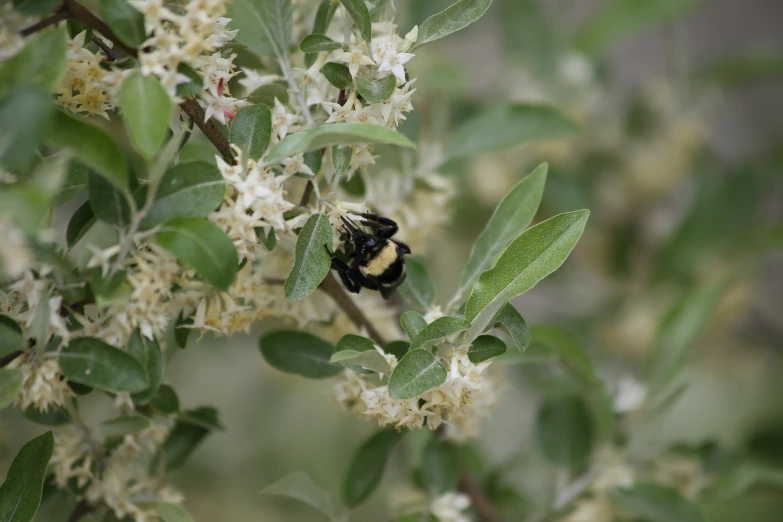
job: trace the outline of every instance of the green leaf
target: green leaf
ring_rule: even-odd
[[[135,9],[128,4],[127,0],[100,0],[100,11],[101,17],[106,23],[115,35],[124,43],[130,47],[137,48],[141,47],[145,40],[147,40],[144,25],[144,18],[141,12]]]
[[[538,442],[545,456],[554,463],[577,470],[586,464],[593,447],[594,435],[594,429],[588,408],[580,396],[573,395],[567,395],[548,399],[542,406],[538,413],[536,425],[536,434]]]
[[[158,502],[157,505],[159,514],[164,522],[194,522],[193,517],[181,507],[175,504],[163,502]]]
[[[420,332],[427,326],[426,320],[418,313],[414,311],[406,311],[401,314],[400,319],[401,326],[405,331],[410,339],[412,340],[417,337]]]
[[[326,341],[314,335],[304,332],[288,330],[281,330],[265,334],[260,340],[260,349],[265,360],[273,367],[283,372],[300,375],[307,378],[316,379],[331,377],[340,373],[342,368],[329,362],[333,352],[332,346]]]
[[[177,68],[177,72],[187,77],[189,79],[182,83],[177,84],[176,89],[176,96],[191,96],[200,94],[203,90],[203,79],[199,73],[189,65],[183,62]]]
[[[162,453],[165,457],[166,469],[171,470],[181,468],[190,456],[211,430],[206,427],[219,425],[218,414],[215,408],[201,407],[194,410],[188,410],[185,415],[201,421],[199,425],[189,422],[177,421],[162,446]],[[155,461],[152,468],[155,469]]]
[[[394,355],[398,360],[402,358],[408,351],[411,343],[404,341],[393,341],[382,347],[385,353]]]
[[[649,522],[704,522],[704,518],[697,507],[684,497],[677,489],[667,486],[644,482],[637,482],[629,488],[617,489],[611,492],[609,496],[612,503],[617,507]]]
[[[412,341],[410,349],[413,350],[420,348],[425,348],[440,341],[441,340],[471,328],[471,323],[463,318],[454,316],[445,316],[437,319],[425,326]]]
[[[108,224],[121,228],[128,226],[131,221],[131,211],[127,200],[124,194],[105,178],[91,171],[88,174],[88,182],[89,204],[92,211],[92,215],[98,219]]]
[[[340,122],[329,124],[324,124],[309,130],[287,135],[282,141],[271,150],[266,162],[270,164],[278,163],[283,159],[299,153],[331,146],[352,143],[383,143],[411,148],[415,148],[415,144],[403,135],[395,131],[379,125]]]
[[[548,170],[548,166],[545,162],[517,184],[506,196],[496,208],[485,228],[472,247],[469,259],[463,271],[460,285],[450,305],[460,303],[465,292],[473,287],[481,274],[492,267],[498,256],[507,246],[527,228],[537,211],[543,192]]]
[[[651,378],[656,384],[653,389],[663,388],[663,384],[677,373],[684,363],[688,350],[713,318],[720,298],[726,290],[726,285],[722,284],[706,287],[687,293],[664,317],[658,329],[650,351],[648,364]]]
[[[23,377],[23,372],[19,369],[10,369],[2,368],[0,371],[0,409],[5,408],[13,403],[22,387]]]
[[[96,221],[96,218],[91,206],[89,199],[77,209],[71,217],[66,228],[66,243],[70,249],[86,234]]]
[[[474,117],[461,125],[454,134],[445,151],[445,159],[450,160],[488,151],[499,151],[534,141],[560,139],[570,137],[579,132],[580,127],[556,109],[545,105],[523,104],[497,106]]]
[[[329,0],[323,0],[318,7],[315,18],[312,33],[319,34],[325,34],[337,8],[338,4]]]
[[[158,411],[164,414],[170,414],[178,412],[180,407],[178,396],[171,386],[163,384],[159,387],[157,395],[150,401],[149,405]]]
[[[370,371],[387,375],[391,373],[390,365],[382,355],[374,350],[361,352],[352,350],[348,350],[336,351],[329,360],[334,364],[341,364],[352,369],[356,368],[369,370]]]
[[[105,130],[89,123],[82,119],[71,116],[63,111],[56,111],[53,125],[49,140],[56,145],[71,150],[82,163],[104,177],[118,188],[124,188],[127,183],[127,168],[125,159],[120,148]]]
[[[144,370],[148,388],[141,392],[133,394],[132,398],[136,404],[146,404],[152,400],[157,394],[161,383],[163,366],[161,349],[158,343],[154,338],[151,340],[143,336],[138,328],[131,335],[126,352],[137,360]]]
[[[500,326],[504,328],[509,335],[520,352],[524,352],[530,344],[531,338],[530,330],[525,320],[514,306],[509,303],[503,307],[493,319],[492,322],[495,326]]]
[[[315,150],[307,152],[303,155],[305,165],[308,166],[315,176],[317,176],[321,169],[322,163],[322,155],[320,150]]]
[[[271,107],[275,107],[275,99],[279,100],[282,104],[288,103],[289,97],[286,86],[279,83],[271,83],[260,87],[253,91],[247,98],[248,102],[256,104],[262,104]]]
[[[651,25],[678,19],[702,3],[702,0],[613,0],[596,9],[575,36],[574,44],[580,51],[593,57],[601,56],[624,38],[638,34]]]
[[[150,420],[146,417],[139,415],[130,415],[128,416],[122,416],[102,422],[100,428],[102,434],[107,438],[114,437],[123,437],[129,434],[137,433],[149,427],[150,427]]]
[[[134,71],[121,84],[118,95],[118,105],[122,112],[122,118],[126,125],[131,142],[136,150],[149,161],[155,157],[165,141],[169,130],[169,121],[172,115],[173,107],[169,97],[157,78],[153,75],[144,76],[138,71]],[[124,2],[124,0],[101,0],[105,2]]]
[[[437,40],[462,29],[479,19],[487,11],[493,0],[460,0],[450,6],[446,9],[426,19],[419,27],[418,38],[412,50],[426,43]]]
[[[13,0],[14,9],[22,13],[33,16],[42,16],[48,14],[56,8],[61,2],[58,0]]]
[[[142,223],[142,227],[151,227],[173,218],[180,217],[189,217],[194,218],[205,217],[216,209],[222,201],[225,194],[225,182],[220,172],[215,165],[198,161],[177,164],[164,174],[156,193],[155,200],[147,216]]]
[[[181,310],[175,322],[174,330],[173,335],[174,333],[175,344],[182,349],[186,348],[188,339],[191,329],[183,326],[194,324],[192,317],[185,317],[182,310]]]
[[[382,103],[390,99],[396,86],[396,78],[393,74],[388,76],[374,81],[368,80],[358,76],[355,79],[358,92],[368,103]]]
[[[246,154],[245,158],[257,160],[262,157],[269,144],[272,130],[272,119],[270,107],[262,104],[246,106],[238,111],[229,128],[229,141],[240,148]]]
[[[371,17],[364,0],[340,0],[340,1],[351,17],[357,26],[362,37],[368,45],[371,43],[372,35],[372,22]]]
[[[228,17],[232,19],[231,28],[239,30],[235,40],[246,46],[259,57],[274,55],[279,60],[288,60],[288,52],[291,40],[292,8],[290,0],[236,0],[226,5]]]
[[[61,371],[69,380],[108,392],[139,392],[145,390],[148,386],[144,368],[130,355],[107,344],[99,339],[88,337],[81,337],[72,340],[61,352],[58,359]]]
[[[30,407],[23,411],[23,416],[30,421],[47,426],[59,426],[67,424],[71,422],[71,418],[67,410],[63,408],[50,408],[45,412],[40,411],[34,407]]]
[[[342,496],[344,504],[351,508],[358,506],[373,492],[380,482],[390,453],[401,437],[397,430],[387,429],[378,432],[365,441],[354,456],[342,486]]]
[[[54,440],[51,430],[25,444],[13,459],[5,480],[0,488],[0,522],[29,522],[33,520],[40,504],[41,500],[46,468],[53,451]]]
[[[469,337],[474,338],[480,334],[499,310],[515,297],[529,290],[542,279],[557,269],[565,260],[581,236],[589,215],[589,210],[582,210],[557,215],[529,229],[516,238],[503,253],[493,268],[484,272],[474,286],[465,307],[465,318],[473,323]]]
[[[433,306],[435,299],[435,286],[423,265],[413,258],[407,257],[405,261],[407,275],[405,280],[398,290],[402,298],[413,308],[422,311],[426,311]]]
[[[444,492],[457,490],[459,479],[459,460],[457,449],[451,442],[443,440],[436,436],[432,436],[423,453],[421,465],[421,476],[423,484],[430,493],[435,496]]]
[[[54,111],[51,101],[51,95],[43,87],[32,85],[14,88],[0,104],[0,166],[10,171],[17,171],[32,163],[36,156],[36,152],[48,133],[54,118]]]
[[[349,146],[342,146],[336,145],[332,147],[332,163],[336,179],[339,179],[350,167],[352,155],[352,148]]]
[[[344,520],[344,517],[337,513],[334,508],[329,494],[325,491],[313,483],[309,476],[302,472],[296,472],[285,477],[261,490],[259,494],[281,496],[291,498],[309,505],[318,510],[329,518],[330,522],[340,522]]]
[[[483,362],[491,358],[504,354],[506,351],[506,346],[503,341],[491,335],[481,335],[473,340],[470,348],[468,352],[468,359],[475,364]]]
[[[61,28],[39,32],[28,39],[24,48],[15,56],[0,64],[0,99],[5,98],[12,87],[33,85],[42,87],[48,92],[53,92],[58,85],[67,68],[66,47],[66,29]]]
[[[58,206],[72,200],[87,189],[87,182],[89,169],[75,160],[71,160],[68,164],[66,178],[63,184],[57,192],[53,199],[53,205]]]
[[[284,284],[285,297],[290,302],[296,302],[311,294],[328,275],[331,265],[330,257],[327,248],[332,249],[332,230],[328,217],[323,214],[314,214],[309,217],[297,238],[294,265]]]
[[[323,34],[310,34],[303,38],[300,43],[300,49],[305,53],[316,53],[324,51],[327,52],[341,48],[342,45]]]
[[[20,326],[12,319],[4,315],[0,315],[0,357],[3,357],[20,349],[24,346],[25,340]]]
[[[235,278],[238,266],[238,257],[232,241],[217,225],[205,219],[193,218],[175,218],[166,222],[155,237],[162,246],[176,257],[195,269],[205,280],[217,288],[224,291],[228,290]]]
[[[331,62],[327,62],[323,67],[321,71],[330,83],[337,88],[343,90],[351,88],[353,84],[353,80],[348,67],[341,63]]]
[[[426,350],[420,349],[411,349],[398,363],[389,380],[388,387],[390,398],[395,399],[412,399],[445,382],[447,375],[447,370],[440,360]]]
[[[335,348],[335,352],[350,350],[358,352],[375,351],[375,343],[371,340],[360,335],[352,334],[345,334],[338,342]]]
[[[591,358],[585,349],[572,334],[560,328],[553,326],[535,326],[531,332],[534,345],[543,345],[551,349],[557,356],[559,360],[576,380],[590,388],[600,385],[601,382],[597,375]]]

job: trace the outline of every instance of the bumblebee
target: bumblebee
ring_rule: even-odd
[[[379,291],[384,299],[389,299],[396,289],[402,284],[406,277],[406,270],[403,256],[411,253],[410,248],[403,243],[392,239],[398,230],[398,226],[393,220],[372,214],[362,213],[361,227],[348,217],[341,217],[344,226],[341,231],[344,242],[343,253],[349,264],[325,247],[331,258],[331,268],[336,271],[345,288],[350,292],[358,294],[362,288]],[[364,231],[362,227],[367,227],[371,232]]]

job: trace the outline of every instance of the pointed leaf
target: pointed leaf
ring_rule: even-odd
[[[358,76],[355,79],[358,92],[368,103],[382,103],[390,99],[396,87],[396,78],[393,74],[388,76],[374,81],[367,80]]]
[[[90,229],[96,223],[96,217],[88,200],[77,209],[71,217],[66,228],[66,243],[69,248],[72,248]]]
[[[475,364],[483,362],[491,358],[504,354],[507,348],[504,342],[496,337],[489,335],[481,335],[473,340],[470,348],[468,352],[468,359]]]
[[[410,339],[412,340],[417,337],[420,332],[427,326],[426,320],[418,313],[414,311],[406,311],[401,314],[400,319],[401,326],[405,331]]]
[[[42,87],[49,92],[53,91],[58,85],[67,68],[66,45],[66,29],[62,27],[57,29],[43,31],[29,37],[24,47],[19,53],[0,64],[0,99],[5,98],[12,87],[24,85],[34,85]]]
[[[451,160],[482,152],[502,150],[517,146],[531,141],[561,139],[575,135],[579,130],[579,126],[553,107],[530,104],[501,105],[478,115],[460,126],[455,133],[444,154],[447,160]]]
[[[195,269],[205,280],[220,290],[226,291],[235,279],[238,266],[238,257],[232,241],[217,225],[205,219],[191,218],[175,218],[166,222],[155,237],[162,246],[176,257]]]
[[[340,366],[329,363],[333,351],[332,345],[317,336],[305,332],[286,330],[281,330],[266,334],[259,341],[260,349],[265,360],[273,367],[283,372],[290,373],[313,379],[327,378],[338,374],[344,370]]]
[[[300,49],[305,53],[316,53],[324,51],[328,52],[334,50],[340,49],[342,45],[323,34],[314,34],[316,33],[305,36],[300,43]]]
[[[138,404],[146,404],[156,396],[161,383],[162,375],[162,356],[159,344],[154,338],[151,340],[141,335],[140,329],[136,329],[131,336],[126,352],[137,360],[144,370],[148,386],[146,390],[132,395],[134,402]]]
[[[405,147],[415,148],[415,144],[400,133],[380,125],[339,122],[338,123],[324,124],[309,130],[303,131],[288,135],[269,152],[267,163],[273,164],[299,153],[331,146],[352,143],[383,143]]]
[[[41,502],[44,479],[47,465],[52,454],[54,443],[53,432],[49,431],[33,439],[23,446],[14,458],[3,483],[0,487],[0,522],[29,522],[33,520]]]
[[[0,357],[3,357],[20,349],[24,346],[25,340],[20,326],[12,319],[4,315],[0,315]]]
[[[506,304],[498,313],[492,321],[495,326],[502,326],[511,337],[515,345],[520,352],[524,352],[530,344],[531,338],[530,330],[526,322],[516,308],[511,304]]]
[[[136,48],[141,47],[145,40],[147,39],[144,26],[144,18],[141,12],[137,10],[128,4],[127,0],[100,0],[100,11],[101,17],[106,23],[115,35],[124,43],[130,47]]]
[[[347,350],[337,351],[330,357],[330,362],[334,364],[341,364],[347,367],[357,366],[370,371],[387,375],[391,373],[389,364],[383,356],[373,348],[372,350],[360,352],[353,350]]]
[[[232,18],[231,27],[239,30],[236,37],[237,42],[247,46],[253,53],[260,57],[275,56],[279,60],[288,59],[288,52],[291,41],[292,13],[291,0],[235,0],[226,5],[228,13],[227,17]]]
[[[498,205],[482,233],[473,245],[468,262],[463,271],[460,286],[450,304],[456,304],[462,302],[462,297],[475,283],[481,274],[492,267],[499,254],[505,250],[508,245],[526,229],[535,215],[542,197],[548,170],[548,166],[545,162],[517,184]]]
[[[372,22],[370,14],[364,0],[339,0],[347,11],[357,26],[362,37],[369,46],[372,36]]]
[[[326,248],[332,249],[332,230],[328,217],[323,214],[314,214],[308,218],[297,239],[294,265],[284,284],[285,298],[290,302],[299,301],[312,293],[328,275],[331,265],[330,257]]]
[[[194,410],[189,410],[183,414],[200,421],[199,426],[192,422],[184,422],[179,419],[163,443],[162,453],[165,457],[166,469],[171,470],[181,468],[211,430],[207,426],[219,426],[217,411],[213,408],[207,407],[201,407]]]
[[[389,380],[388,387],[390,399],[412,399],[445,382],[447,375],[447,369],[437,357],[422,349],[411,349],[399,362]]]
[[[433,436],[425,448],[422,458],[421,469],[421,476],[423,484],[431,494],[436,495],[457,489],[459,481],[459,457],[456,448],[453,443],[443,440],[439,437]]]
[[[21,390],[23,379],[23,372],[19,369],[12,369],[2,368],[0,371],[0,410],[12,404]]]
[[[348,89],[352,87],[353,81],[349,68],[345,64],[333,62],[327,62],[323,67],[321,71],[330,83],[335,87],[339,89]]]
[[[334,509],[330,496],[327,492],[314,484],[308,475],[302,472],[297,472],[283,478],[261,490],[259,494],[266,495],[273,495],[286,497],[298,500],[311,506],[327,516],[331,522],[339,522],[343,519]]]
[[[440,341],[441,340],[471,328],[471,323],[463,318],[452,316],[444,316],[435,320],[424,328],[412,341],[410,350],[414,350],[420,348],[425,348]]]
[[[426,43],[437,40],[462,29],[479,19],[487,10],[493,1],[491,0],[460,0],[450,6],[446,9],[426,19],[419,28],[418,38],[413,48],[414,49]]]
[[[704,518],[697,507],[684,497],[677,489],[667,486],[644,482],[637,482],[628,489],[617,489],[611,492],[609,496],[612,503],[617,507],[649,522],[704,522]]]
[[[229,141],[247,153],[247,158],[257,160],[261,158],[269,145],[272,129],[272,119],[270,107],[262,104],[246,106],[238,111],[229,128]]]
[[[338,342],[335,348],[335,352],[338,352],[346,350],[350,350],[358,352],[375,351],[375,343],[371,340],[362,336],[354,334],[345,334]]]
[[[10,171],[15,171],[31,164],[36,157],[36,152],[51,128],[55,110],[52,105],[50,93],[41,86],[28,86],[14,88],[0,103],[0,166]]]
[[[574,469],[578,469],[586,463],[592,450],[594,437],[594,430],[588,407],[580,397],[569,395],[550,399],[544,403],[538,413],[536,431],[538,442],[545,456],[554,463]]]
[[[435,299],[435,286],[423,265],[411,257],[406,257],[405,262],[407,275],[405,280],[398,290],[402,298],[415,309],[421,311],[427,311],[433,306]]]
[[[118,104],[132,144],[137,151],[148,160],[152,160],[165,142],[169,129],[169,121],[173,112],[173,108],[170,98],[155,75],[143,76],[139,71],[135,71],[121,83],[118,98]]]
[[[483,331],[497,312],[513,298],[527,291],[542,279],[554,271],[563,263],[583,232],[589,213],[587,209],[558,215],[529,229],[516,238],[503,253],[493,268],[484,272],[474,286],[465,308],[465,318],[473,323],[469,338],[475,338]]]
[[[353,149],[349,146],[340,146],[336,145],[332,147],[332,163],[336,178],[339,179],[350,167]]]
[[[144,369],[132,356],[107,344],[99,339],[87,337],[81,337],[72,340],[62,351],[58,359],[61,371],[69,380],[95,388],[110,392],[139,392],[145,390],[148,386]]]
[[[89,203],[92,215],[101,221],[119,228],[123,228],[129,225],[131,221],[131,210],[125,195],[118,188],[105,178],[94,172],[90,171],[88,174],[88,181]]]
[[[177,164],[166,172],[161,180],[152,206],[147,216],[142,223],[142,227],[151,227],[176,217],[205,217],[216,209],[222,201],[225,194],[225,181],[216,165],[198,161]]]
[[[350,509],[359,505],[370,495],[380,482],[391,451],[401,438],[400,433],[392,429],[386,429],[378,432],[365,441],[354,456],[347,475],[342,486],[342,493],[343,501]]]
[[[181,507],[172,503],[158,502],[157,507],[163,522],[194,522],[193,517]]]
[[[131,415],[127,416],[122,416],[102,422],[100,428],[102,434],[106,437],[123,437],[129,434],[137,433],[149,427],[150,427],[150,420],[146,417],[139,415]]]

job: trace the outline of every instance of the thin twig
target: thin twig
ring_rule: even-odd
[[[105,23],[80,4],[75,0],[64,0],[65,5],[71,13],[73,18],[81,22],[85,25],[91,28],[113,42],[115,47],[121,49],[128,54],[135,57],[138,55],[138,51],[134,48],[128,46],[121,41],[111,30]]]
[[[71,18],[71,13],[67,6],[63,5],[60,5],[53,15],[38,22],[31,26],[20,31],[20,36],[26,37],[63,20]]]
[[[358,329],[365,329],[369,337],[377,344],[382,347],[388,344],[383,337],[375,328],[372,323],[346,292],[336,279],[331,271],[318,288],[329,295],[346,314]]]
[[[460,466],[460,473],[459,482],[460,490],[466,494],[471,499],[471,503],[477,514],[481,522],[503,522],[503,518],[489,499],[485,496],[483,492],[473,479],[470,474],[464,462]]]
[[[188,97],[179,105],[182,109],[200,129],[221,154],[227,163],[235,166],[236,160],[232,152],[229,141],[216,125],[211,120],[205,121],[205,112],[202,107],[198,104],[194,98]]]
[[[313,190],[313,186],[314,182],[308,181],[305,188],[300,201],[299,206],[303,207],[307,205],[311,197]]]
[[[92,35],[92,40],[103,52],[108,60],[115,61],[120,59],[120,56],[115,53],[112,48],[107,45],[101,38],[96,35]]]
[[[6,366],[23,353],[21,350],[17,350],[6,355],[0,358],[0,369]]]

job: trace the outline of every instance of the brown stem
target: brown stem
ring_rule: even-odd
[[[4,367],[11,363],[15,359],[23,353],[21,350],[17,350],[0,358],[0,368]]]
[[[305,188],[300,201],[299,206],[303,207],[307,205],[310,199],[313,192],[313,185],[314,181],[312,182],[308,181]]]
[[[60,5],[53,15],[38,22],[31,26],[20,31],[21,36],[26,37],[63,20],[69,19],[72,16],[70,10],[64,5]]]
[[[471,476],[466,466],[463,461],[460,466],[459,486],[461,491],[467,495],[471,499],[471,503],[477,514],[481,522],[503,522],[503,518],[491,501],[487,498]]]
[[[92,40],[102,51],[108,60],[115,61],[120,59],[120,56],[115,53],[99,36],[93,35]]]
[[[202,107],[198,104],[194,98],[188,97],[179,105],[182,109],[201,130],[204,134],[213,144],[229,165],[236,165],[236,160],[234,157],[228,140],[218,128],[211,120],[205,122],[205,112]]]
[[[85,501],[81,500],[75,507],[69,518],[67,522],[76,522],[86,515],[94,511],[94,508]]]
[[[318,288],[328,294],[345,313],[357,328],[366,330],[369,337],[377,344],[382,347],[386,345],[386,341],[383,337],[376,329],[359,307],[355,303],[336,279],[331,271]]]
[[[98,32],[106,38],[110,40],[114,43],[115,49],[119,48],[129,55],[136,57],[138,54],[137,50],[124,44],[111,30],[105,23],[80,4],[75,0],[64,0],[64,4],[70,12],[72,17],[87,26]]]

